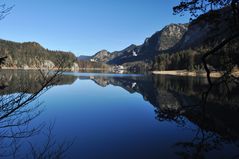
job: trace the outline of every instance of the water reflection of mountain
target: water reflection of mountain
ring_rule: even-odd
[[[189,120],[197,125],[207,131],[211,131],[215,132],[219,134],[225,138],[235,138],[239,139],[239,123],[236,121],[239,121],[239,100],[237,97],[239,93],[237,88],[231,88],[231,99],[225,99],[225,94],[222,88],[218,88],[215,90],[211,91],[208,97],[207,103],[205,107],[201,107],[202,101],[202,92],[206,91],[208,87],[207,82],[205,78],[184,77],[164,76],[121,77],[106,77],[98,76],[96,77],[90,77],[94,82],[103,87],[104,87],[110,84],[115,86],[119,86],[131,93],[137,92],[141,94],[145,100],[150,102],[156,109],[157,116],[159,120],[177,120],[181,116],[185,117]]]
[[[15,70],[1,70],[0,73],[0,95],[4,95],[9,94],[23,92],[29,93],[33,93],[40,89],[42,86],[42,76],[40,72],[38,71],[33,71]],[[61,85],[72,84],[78,78],[74,76],[63,76],[63,75],[59,77],[59,82],[57,82],[53,85]]]

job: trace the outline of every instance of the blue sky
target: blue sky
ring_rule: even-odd
[[[131,44],[142,44],[145,38],[150,36],[155,32],[161,29],[166,25],[173,23],[185,23],[189,21],[189,17],[187,16],[182,17],[173,15],[172,7],[177,4],[180,0],[5,0],[8,5],[15,5],[10,15],[0,22],[0,38],[17,42],[34,41],[38,42],[46,48],[53,50],[71,51],[78,55],[91,55],[102,49],[106,49],[110,51],[121,50]]]

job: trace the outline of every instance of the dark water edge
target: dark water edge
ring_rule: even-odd
[[[162,158],[238,158],[239,152],[239,106],[238,89],[235,85],[230,86],[231,90],[230,98],[227,98],[225,90],[223,86],[216,88],[209,93],[206,105],[202,99],[202,94],[206,91],[208,87],[206,79],[201,77],[181,77],[161,75],[125,74],[66,73],[57,84],[51,85],[52,88],[46,92],[35,101],[29,104],[30,108],[34,106],[38,103],[45,102],[33,113],[42,112],[28,124],[28,127],[41,127],[42,122],[44,125],[38,133],[19,139],[14,137],[14,140],[21,140],[18,142],[19,148],[18,155],[23,156],[32,152],[29,142],[36,144],[35,150],[42,152],[43,146],[49,140],[48,133],[49,127],[52,128],[52,133],[51,140],[56,142],[53,149],[63,143],[69,148],[66,152],[66,158]],[[0,93],[2,98],[6,96],[19,93],[27,90],[28,94],[34,93],[41,86],[39,83],[40,74],[35,71],[16,71],[4,70],[0,72]],[[13,138],[6,138],[6,133],[2,133],[2,143],[9,143],[13,141]],[[10,131],[11,127],[2,127],[2,132]],[[10,155],[9,147],[3,145],[4,150],[8,150]],[[20,116],[29,116],[29,112]],[[19,128],[12,128],[17,132]]]

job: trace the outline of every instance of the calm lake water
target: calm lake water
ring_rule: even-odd
[[[2,140],[7,143],[15,141],[19,147],[18,153],[14,154],[19,158],[25,158],[25,155],[34,154],[33,147],[36,152],[44,152],[44,147],[49,141],[54,141],[52,145],[47,151],[62,144],[68,147],[66,151],[66,158],[78,159],[143,159],[206,158],[210,159],[215,158],[219,159],[234,158],[238,158],[239,152],[239,93],[237,87],[232,85],[230,99],[225,98],[225,90],[221,87],[211,91],[204,106],[202,99],[202,92],[208,91],[207,81],[205,78],[193,77],[182,77],[159,75],[123,74],[79,73],[65,73],[58,84],[53,86],[33,102],[29,103],[28,107],[36,109],[31,112],[22,113],[22,116],[29,116],[36,113],[36,117],[27,124],[28,128],[39,128],[38,132],[27,135],[23,138],[16,138],[12,139],[0,134]],[[23,88],[27,88],[29,95],[40,87],[38,78],[39,73],[32,71],[9,71],[1,71],[1,91],[0,91],[2,98],[22,92]],[[7,152],[11,155],[16,144],[10,148],[3,144],[3,152]],[[5,132],[12,128],[1,127],[1,131]],[[18,131],[18,128],[14,128],[13,131]]]

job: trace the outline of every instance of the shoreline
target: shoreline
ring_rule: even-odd
[[[165,71],[152,71],[152,74],[158,75],[156,74],[166,75],[181,76],[197,77],[207,77],[207,73],[204,71],[196,71],[180,70],[169,70]],[[219,72],[211,72],[210,75],[210,77],[215,78],[219,78],[223,75]],[[237,77],[239,77],[239,71],[235,71],[235,72],[232,73]]]
[[[164,71],[148,71],[152,74],[157,75],[168,75],[177,76],[200,77],[207,77],[207,73],[204,71],[197,71],[179,70],[168,70]],[[40,69],[47,70],[52,70],[54,71],[59,69],[55,68],[22,68],[6,67],[2,67],[0,70],[27,70],[42,70]],[[72,72],[89,71],[110,71],[110,69],[94,68],[81,68],[77,70],[72,70],[68,68],[65,68],[64,71]],[[215,78],[220,78],[222,75],[222,73],[213,71],[215,72],[213,72],[210,73],[210,77]],[[235,77],[239,77],[239,70],[237,70],[233,72],[233,74]]]
[[[1,68],[0,69],[1,70],[26,70],[24,71],[33,70],[50,70],[55,71],[60,69],[54,68],[19,68],[7,67],[3,67]],[[64,71],[69,71],[76,72],[70,69],[65,68]]]
[[[40,69],[47,70],[58,70],[58,68],[29,68],[31,67],[27,68],[23,68],[9,67],[4,67],[0,68],[0,69],[5,70],[42,70]],[[106,70],[110,70],[108,69],[94,68],[80,68],[77,70],[78,69],[74,70],[73,70],[69,68],[62,68],[67,71],[72,71],[72,72],[76,71],[87,70],[103,70],[101,71]]]

